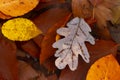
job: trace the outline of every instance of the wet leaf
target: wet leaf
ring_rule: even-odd
[[[14,17],[23,15],[27,13],[32,10],[32,9],[36,7],[36,6],[39,2],[39,0],[1,0],[0,3],[0,11],[6,15],[9,15]]]
[[[88,71],[90,66],[98,59],[109,54],[113,53],[113,55],[115,55],[117,51],[117,44],[116,43],[112,41],[100,40],[96,40],[96,44],[94,46],[90,44],[86,43],[87,47],[91,57],[90,58],[90,63],[85,63],[81,57],[79,58],[79,62],[77,70],[73,71],[72,71],[66,67],[64,70],[62,70],[60,77],[60,79],[58,80],[86,80],[87,71]]]
[[[18,63],[16,57],[16,47],[14,43],[15,42],[12,42],[8,40],[1,35],[1,32],[0,35],[0,80],[14,80],[18,80]],[[1,78],[2,76],[2,79]]]
[[[2,28],[2,32],[4,36],[11,40],[16,41],[24,41],[29,40],[33,38],[42,33],[35,25],[33,22],[25,18],[15,18],[10,20],[9,20],[3,24]]]
[[[120,66],[116,59],[115,58],[112,54],[105,56],[97,60],[90,68],[87,74],[86,80],[119,80],[120,78],[119,73],[120,75]]]
[[[41,46],[41,50],[40,59],[40,63],[42,63],[47,59],[53,55],[54,55],[56,49],[53,48],[52,45],[55,41],[56,34],[56,30],[60,27],[66,24],[69,19],[71,15],[72,14],[67,13],[69,14],[65,14],[67,15],[65,16],[59,21],[55,24],[50,27],[47,32],[42,41]]]
[[[78,55],[82,55],[81,56],[86,63],[89,63],[90,62],[89,57],[90,59],[90,56],[86,47],[85,42],[86,41],[94,45],[95,44],[95,40],[90,33],[91,31],[91,29],[89,25],[85,22],[83,18],[79,18],[77,17],[71,20],[71,21],[67,23],[67,28],[61,28],[57,29],[57,33],[60,34],[60,35],[66,37],[62,39],[61,39],[54,43],[53,42],[53,46],[54,48],[58,48],[58,49],[55,54],[55,57],[58,57],[55,62],[55,66],[56,65],[58,69],[63,69],[67,66],[65,65],[68,65],[72,71],[76,70],[78,65]]]

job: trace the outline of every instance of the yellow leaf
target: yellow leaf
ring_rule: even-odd
[[[3,24],[2,29],[2,34],[9,39],[15,41],[24,41],[29,40],[33,38],[42,33],[36,26],[33,22],[25,18],[16,18],[9,20]]]
[[[111,54],[107,56],[106,56],[102,58],[101,58],[94,63],[90,68],[88,72],[86,80],[120,80],[120,68],[119,64],[116,60],[112,54]]]

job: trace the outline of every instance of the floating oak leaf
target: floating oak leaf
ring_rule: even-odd
[[[24,41],[29,40],[35,37],[41,33],[42,33],[36,26],[33,22],[25,18],[16,18],[9,20],[3,24],[2,28],[2,32],[4,36],[11,40],[16,41]]]
[[[68,28],[61,28],[57,30],[57,33],[63,36],[65,36],[65,38],[59,40],[53,44],[54,49],[55,48],[59,48],[58,49],[55,54],[56,57],[58,57],[56,61],[55,62],[56,66],[60,69],[66,68],[64,67],[68,64],[71,70],[74,70],[72,71],[76,70],[76,69],[78,65],[78,55],[80,54],[85,62],[88,63],[89,63],[89,60],[90,56],[84,42],[87,41],[91,43],[91,44],[95,44],[95,40],[94,39],[90,34],[89,32],[91,32],[91,30],[89,26],[84,20],[84,19],[76,17],[67,24]]]

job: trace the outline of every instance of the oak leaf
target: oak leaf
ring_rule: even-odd
[[[105,56],[97,60],[90,68],[87,74],[86,80],[119,80],[120,78],[119,73],[120,75],[120,66],[116,59],[115,58],[112,54]]]
[[[59,48],[58,49],[55,54],[56,57],[58,57],[55,62],[56,66],[60,69],[66,68],[64,67],[68,64],[71,70],[73,70],[73,71],[77,69],[78,63],[78,55],[80,54],[85,62],[88,63],[89,63],[89,60],[90,56],[86,47],[84,43],[86,41],[87,41],[94,45],[95,44],[95,40],[91,35],[89,32],[91,32],[91,30],[89,26],[84,20],[83,18],[79,18],[77,17],[75,18],[68,23],[67,24],[68,28],[61,28],[57,30],[57,33],[63,36],[65,36],[65,38],[59,40],[53,44],[54,49],[55,48]]]
[[[15,41],[24,41],[29,40],[33,38],[42,33],[36,26],[33,22],[28,19],[24,18],[15,18],[10,20],[9,20],[3,24],[2,29],[2,34],[9,39]]]

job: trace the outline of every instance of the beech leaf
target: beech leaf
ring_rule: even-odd
[[[33,22],[28,19],[24,18],[15,18],[10,20],[9,20],[3,24],[2,29],[2,34],[9,39],[15,41],[26,41],[31,39],[37,36],[42,33],[36,26]]]
[[[55,54],[55,57],[58,57],[55,62],[55,65],[60,69],[64,69],[66,67],[67,63],[68,65],[72,71],[76,70],[78,65],[78,55],[80,54],[85,62],[88,63],[89,63],[90,59],[89,61],[90,56],[87,49],[85,43],[83,42],[87,41],[94,45],[95,44],[95,40],[91,35],[89,32],[91,32],[91,28],[89,26],[84,20],[85,19],[81,18],[76,17],[67,24],[68,28],[61,28],[57,30],[57,33],[62,36],[65,36],[65,38],[59,40],[53,44],[54,49],[55,48],[59,48],[58,49]]]

